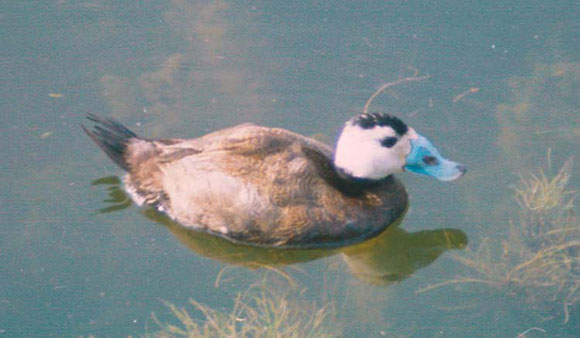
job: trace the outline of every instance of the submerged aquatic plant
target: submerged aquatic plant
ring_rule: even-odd
[[[262,287],[258,289],[252,288],[247,292],[237,295],[231,312],[219,311],[190,298],[190,304],[204,316],[203,320],[198,320],[186,308],[180,308],[173,304],[167,303],[168,307],[177,320],[179,324],[162,323],[153,315],[154,320],[162,329],[151,337],[334,337],[340,335],[340,330],[335,324],[329,325],[335,315],[333,307],[329,305],[319,307],[314,303],[304,305],[296,302],[285,295],[269,291]]]
[[[532,306],[543,308],[552,311],[560,309],[566,324],[569,319],[569,307],[580,301],[580,223],[575,212],[577,192],[568,190],[567,186],[572,170],[572,159],[569,159],[555,175],[541,171],[537,174],[528,174],[521,176],[519,185],[515,192],[515,199],[519,207],[519,221],[510,221],[510,232],[506,240],[492,244],[488,239],[483,239],[478,249],[455,257],[458,261],[476,272],[474,276],[451,280],[429,286],[417,291],[419,293],[446,285],[468,283],[478,283],[502,289],[515,296],[521,296],[524,301]]]

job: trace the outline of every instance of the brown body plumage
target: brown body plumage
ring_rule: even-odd
[[[106,120],[90,115],[91,120],[97,123],[93,131],[85,130],[110,157],[128,172],[125,181],[126,189],[138,204],[154,205],[184,226],[213,233],[235,241],[265,246],[310,248],[344,246],[376,236],[403,214],[407,204],[407,194],[402,184],[392,175],[378,181],[367,182],[348,179],[334,167],[332,149],[323,143],[285,130],[245,124],[216,132],[194,139],[178,139],[148,140],[140,138],[114,120]],[[109,141],[115,135],[119,140]]]

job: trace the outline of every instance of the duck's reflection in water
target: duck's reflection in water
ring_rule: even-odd
[[[167,227],[172,234],[181,242],[197,254],[226,263],[244,266],[250,268],[256,268],[268,266],[280,266],[309,261],[326,256],[332,255],[338,252],[337,250],[312,249],[308,250],[286,249],[280,249],[252,246],[243,244],[235,243],[215,235],[187,228],[182,226],[165,215],[152,208],[143,209],[143,214],[148,218]]]
[[[282,249],[258,247],[235,243],[217,236],[183,227],[165,215],[152,208],[143,209],[143,214],[148,218],[164,226],[181,242],[197,254],[226,263],[254,269],[264,267],[277,267],[309,261],[336,254],[340,254],[354,276],[368,283],[383,285],[404,280],[412,275],[415,271],[432,263],[447,250],[464,248],[468,241],[466,234],[461,230],[453,229],[440,229],[420,231],[411,233],[400,228],[404,215],[379,236],[356,245],[338,249]],[[93,181],[93,185],[107,185],[109,192],[108,207],[98,210],[103,213],[120,210],[128,207],[132,203],[127,203],[128,197],[124,194],[116,177],[108,177]]]
[[[377,237],[356,246],[346,248],[342,250],[344,260],[349,267],[351,272],[358,278],[369,283],[383,285],[401,281],[409,277],[416,271],[431,264],[446,251],[452,249],[464,249],[468,242],[467,235],[461,230],[446,228],[431,230],[427,230],[410,233],[400,227],[402,218]]]

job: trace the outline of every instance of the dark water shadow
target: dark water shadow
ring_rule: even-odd
[[[387,285],[395,282],[399,282],[411,276],[416,271],[433,263],[445,252],[452,249],[463,249],[467,246],[468,240],[467,236],[462,230],[447,228],[414,232],[408,232],[400,227],[402,217],[399,220],[379,236],[356,246],[343,249],[343,258],[353,275],[366,282],[377,285]]]
[[[406,279],[416,271],[431,264],[447,250],[465,248],[468,241],[467,235],[461,230],[444,228],[440,229],[420,231],[412,233],[400,228],[404,215],[379,236],[356,245],[337,249],[283,249],[252,246],[233,242],[218,236],[184,227],[153,208],[144,208],[141,213],[149,219],[164,226],[183,244],[197,254],[221,262],[253,269],[264,267],[280,267],[340,254],[354,276],[366,282],[377,285],[386,285]],[[126,209],[132,204],[129,198],[122,189],[120,180],[115,175],[94,180],[91,185],[105,185],[110,195],[104,202],[109,205],[98,210],[99,213],[107,213]]]
[[[101,185],[106,186],[109,197],[103,201],[108,206],[98,209],[96,213],[108,213],[121,210],[126,209],[131,206],[133,202],[129,197],[123,190],[121,186],[121,180],[116,176],[107,176],[92,181],[90,185],[95,186]]]

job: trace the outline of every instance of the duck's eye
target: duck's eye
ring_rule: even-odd
[[[382,139],[380,142],[382,146],[389,148],[393,147],[397,142],[399,140],[395,137],[393,137],[389,136]]]
[[[426,165],[433,166],[438,164],[438,159],[436,157],[427,155],[423,157],[423,161]]]

